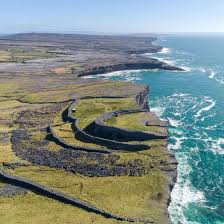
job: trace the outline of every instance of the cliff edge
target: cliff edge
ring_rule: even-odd
[[[167,149],[168,134],[166,124],[158,119],[156,115],[151,112],[148,103],[149,87],[126,82],[81,79],[80,76],[89,75],[95,75],[110,71],[129,69],[155,68],[173,70],[178,69],[155,60],[132,55],[133,53],[156,52],[162,48],[152,45],[154,38],[144,37],[110,37],[75,35],[39,34],[20,34],[13,36],[8,36],[0,39],[0,71],[1,75],[0,94],[0,133],[0,198],[2,215],[1,219],[8,223],[39,223],[41,214],[41,222],[54,223],[74,222],[79,223],[169,223],[167,208],[170,201],[170,193],[176,181],[176,170],[177,162]]]

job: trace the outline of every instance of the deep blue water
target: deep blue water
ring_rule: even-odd
[[[166,119],[170,121],[169,131],[170,135],[169,145],[169,149],[174,152],[179,163],[178,168],[178,179],[171,196],[172,200],[169,209],[172,223],[177,224],[191,224],[195,223],[206,224],[219,224],[224,223],[224,36],[176,36],[164,36],[159,39],[158,43],[165,47],[161,53],[147,55],[185,68],[187,72],[147,71],[132,71],[116,72],[100,76],[104,79],[125,80],[151,85],[150,102],[151,109],[157,113],[162,119]]]

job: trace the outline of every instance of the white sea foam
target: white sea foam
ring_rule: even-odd
[[[189,96],[191,94],[181,93],[176,93],[171,96],[176,97],[180,97]]]
[[[111,72],[103,74],[100,74],[97,76],[102,77],[100,76],[105,77],[109,77],[118,76],[122,76],[126,75],[135,74],[143,71],[145,70],[126,70],[122,71],[119,71]]]
[[[171,150],[177,150],[181,149],[182,143],[187,139],[186,135],[185,137],[183,131],[176,128],[169,128],[169,132],[171,133],[170,139],[171,141],[168,145],[168,149]]]
[[[224,85],[224,78],[223,77],[219,78],[221,77],[217,78],[219,77],[214,77],[215,80],[221,84]]]
[[[174,116],[179,116],[180,118],[181,114],[180,112],[174,112],[174,114],[173,112]]]
[[[171,203],[168,209],[171,219],[172,223],[177,224],[181,223],[182,224],[187,224],[192,223],[185,219],[185,212],[188,208],[188,205],[192,203],[196,204],[201,203],[202,205],[205,201],[204,193],[194,188],[191,183],[189,177],[190,173],[192,169],[188,162],[188,156],[183,153],[178,153],[177,159],[179,163],[178,168],[178,176],[177,181],[171,194]],[[196,223],[198,222],[193,222]]]
[[[203,129],[207,130],[216,130],[217,126],[217,124],[215,125],[208,126]]]
[[[163,116],[164,112],[165,109],[162,107],[153,107],[149,109],[151,110],[150,111],[155,113],[157,116],[161,118]]]
[[[97,77],[98,76],[90,75],[88,76],[84,76],[81,78],[86,79],[96,79]]]
[[[171,118],[167,118],[169,122],[169,124],[173,127],[178,127],[182,125],[183,124],[179,121]]]
[[[171,129],[169,129],[170,132],[175,134],[179,136],[183,135],[183,131],[175,128]]]
[[[201,67],[195,70],[198,70],[204,73],[208,74],[208,78],[213,79],[223,85],[224,85],[224,78],[221,76],[216,73],[218,72],[216,72],[211,69],[205,67]]]
[[[208,111],[213,108],[216,104],[216,100],[215,102],[214,100],[207,97],[205,97],[205,102],[207,102],[211,104],[209,105],[204,107],[197,112],[196,115],[193,116],[197,118],[201,116],[203,112]]]
[[[168,58],[167,56],[161,57],[163,56],[154,56],[154,53],[146,53],[142,55],[147,56],[149,56],[147,57],[153,58],[170,65],[173,66],[181,63],[178,63],[179,59],[174,59],[176,60],[171,59],[168,55]],[[190,67],[183,64],[181,65],[179,65],[177,66],[185,70],[185,72],[189,72],[193,69],[191,68]],[[171,49],[169,48],[164,48],[158,53],[160,54],[164,54],[166,55],[170,53],[171,51]]]
[[[142,79],[139,77],[133,76],[131,77],[126,77],[126,81],[132,81],[130,82],[136,81],[140,81]]]
[[[201,68],[198,68],[198,70],[204,73],[208,72],[207,71],[207,68],[203,67],[199,67]]]
[[[197,190],[193,187],[192,187],[190,182],[188,180],[184,185],[180,184],[176,184],[171,194],[172,199],[172,203],[173,205],[169,207],[169,212],[171,215],[171,219],[172,223],[176,224],[180,223],[185,224],[194,223],[194,224],[198,222],[190,222],[186,220],[184,213],[185,209],[187,209],[188,205],[192,203],[203,203],[205,202],[205,198],[203,193]]]
[[[188,52],[175,50],[175,53],[185,55],[195,56],[193,55],[195,54]]]
[[[171,49],[169,48],[163,47],[161,51],[159,53],[163,54],[167,54],[171,52]]]
[[[182,146],[183,141],[185,138],[176,137],[172,137],[173,140],[175,140],[175,143],[173,144],[170,143],[168,146],[168,149],[171,150],[177,150],[181,149],[181,144]]]
[[[126,77],[130,78],[131,75],[136,75],[141,72],[148,71],[143,69],[142,70],[138,69],[140,70],[129,70],[117,71],[101,74],[96,75],[84,76],[83,78],[87,79],[91,78],[94,79],[98,77],[104,78],[108,78],[121,76],[122,77]]]
[[[188,147],[187,151],[185,151],[189,138],[193,139],[194,137],[197,138],[197,141],[205,141],[203,140],[209,137],[199,132],[201,134],[198,136],[194,136],[194,131],[186,129],[187,123],[185,124],[184,120],[180,120],[184,115],[187,110],[191,111],[190,116],[199,112],[200,118],[204,116],[203,111],[204,112],[210,108],[206,108],[211,105],[213,101],[210,97],[205,97],[201,100],[199,98],[183,92],[181,93],[175,93],[167,97],[157,98],[153,105],[160,105],[152,110],[156,111],[159,116],[164,115],[165,110],[174,115],[175,116],[169,116],[168,120],[170,123],[171,127],[169,127],[170,137],[170,142],[167,149],[174,151],[177,159],[179,163],[178,168],[178,176],[177,181],[173,190],[171,194],[171,203],[169,207],[169,213],[173,224],[180,224],[178,223],[186,224],[190,224],[189,220],[186,220],[186,213],[188,209],[190,204],[201,204],[201,206],[204,206],[205,198],[203,193],[195,188],[190,181],[191,171],[192,169],[190,165],[189,156],[191,154],[198,154],[196,150],[200,150],[197,148],[192,148]],[[186,117],[189,117],[187,113]]]
[[[224,80],[223,77],[216,73],[215,71],[209,70],[207,73],[210,75],[208,77],[211,79],[213,79],[223,85],[224,84]]]
[[[215,139],[213,138],[208,136],[207,134],[207,137],[205,132],[204,134],[206,135],[203,136],[198,137],[200,138],[192,138],[192,140],[203,141],[206,145],[207,149],[212,151],[215,154],[219,154],[224,155],[224,138],[219,137],[221,138]],[[209,130],[207,129],[211,130],[212,129],[206,128],[205,129]]]
[[[141,55],[146,56],[150,56],[151,58],[151,55],[155,54],[153,53],[145,53]]]
[[[214,79],[214,78],[216,75],[216,73],[213,69],[205,67],[201,67],[197,68],[194,70],[199,71],[203,73],[207,74],[210,79]]]
[[[224,152],[224,138],[220,138],[216,140],[212,143],[211,147],[213,152],[218,154],[222,154],[223,156]]]
[[[176,194],[173,195],[175,195],[174,198],[178,196],[179,197],[180,195],[181,205],[186,205],[190,203],[204,202],[205,200],[204,193],[197,190],[193,187],[191,185],[190,181],[186,181],[184,184],[184,186],[179,187],[178,184],[176,189]]]
[[[192,68],[191,68],[187,66],[178,66],[181,68],[185,70],[185,72],[189,72],[192,71]]]
[[[212,71],[209,76],[210,79],[213,79],[216,74],[214,71]]]
[[[217,114],[215,113],[213,114],[211,114],[207,116],[201,118],[201,121],[203,121],[207,119],[215,116]]]
[[[211,79],[213,79],[215,76],[216,74],[217,73],[210,68],[204,67],[200,67],[197,69],[195,70],[198,70],[209,75],[208,77]]]
[[[165,58],[159,57],[153,57],[151,58],[156,59],[160,61],[170,65],[173,66],[177,63],[173,60]]]

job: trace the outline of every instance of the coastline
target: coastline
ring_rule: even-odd
[[[78,75],[79,77],[84,78],[84,77],[88,79],[88,76],[96,76],[114,72],[141,70],[149,70],[160,69],[158,70],[177,71],[183,72],[187,71],[183,68],[177,67],[173,65],[171,65],[166,62],[152,57],[148,57],[148,55],[142,55],[142,51],[139,56],[147,57],[146,58],[150,60],[150,62],[144,63],[137,63],[125,64],[111,65],[107,66],[93,67],[93,68],[83,72]],[[172,173],[171,175],[173,180],[173,184],[170,184],[169,187],[168,191],[169,193],[169,197],[167,203],[167,213],[169,217],[168,208],[171,202],[171,194],[175,184],[177,180],[177,167],[178,163],[174,155],[171,154],[173,158],[173,162],[176,166],[176,172]],[[149,108],[148,101],[149,91],[147,91],[146,97],[148,106]],[[155,53],[159,53],[163,48],[162,46],[159,51],[152,52]],[[170,154],[171,153],[168,149],[168,139],[167,141],[167,150]],[[146,53],[148,52],[144,52],[144,54]]]
[[[128,70],[152,70],[157,69],[161,70],[174,71],[178,71],[182,72],[186,71],[182,68],[177,67],[166,63],[157,59],[152,58],[148,58],[148,60],[144,62],[145,61],[142,62],[137,60],[137,62],[120,64],[114,64],[106,66],[104,66],[94,67],[85,71],[84,71],[78,75],[78,77],[82,77],[89,76],[98,75],[107,73],[123,71]]]
[[[157,209],[163,214],[153,219],[156,224],[162,218],[164,223],[168,223],[168,208],[170,201],[170,195],[176,181],[176,170],[177,162],[174,156],[168,151],[167,144],[167,140],[162,141],[159,145],[154,145],[155,142],[149,143],[152,150],[141,154],[137,153],[132,155],[128,159],[121,153],[112,157],[120,156],[126,163],[122,164],[124,171],[119,171],[121,164],[111,164],[111,167],[105,167],[105,161],[97,157],[97,152],[90,152],[96,154],[91,160],[98,166],[106,171],[102,172],[95,170],[91,163],[86,166],[85,161],[80,163],[77,159],[76,168],[71,168],[71,164],[66,168],[65,164],[57,162],[61,152],[61,157],[67,160],[70,156],[86,155],[85,153],[75,152],[74,155],[64,149],[73,147],[65,144],[63,139],[63,147],[54,145],[53,148],[58,148],[59,152],[55,153],[51,148],[43,148],[53,140],[49,138],[49,134],[45,129],[53,123],[52,119],[56,116],[59,111],[63,109],[62,116],[62,122],[64,122],[66,110],[66,103],[73,102],[74,99],[79,99],[88,100],[89,96],[93,103],[95,99],[104,101],[110,98],[120,101],[122,97],[129,100],[135,96],[139,95],[137,102],[139,106],[148,107],[148,95],[149,91],[147,87],[135,84],[109,81],[94,81],[86,79],[80,79],[81,77],[106,73],[116,71],[143,69],[160,69],[174,71],[184,71],[183,69],[172,66],[158,60],[145,57],[141,55],[130,55],[130,52],[148,52],[148,47],[152,48],[150,52],[156,52],[156,49],[148,43],[138,51],[138,44],[143,38],[131,39],[136,45],[134,50],[130,44],[130,49],[126,49],[122,45],[124,37],[118,40],[122,42],[117,46],[118,52],[114,53],[113,44],[105,54],[110,58],[102,62],[100,55],[95,55],[95,50],[90,49],[85,59],[85,63],[81,62],[84,53],[78,49],[78,53],[82,55],[71,67],[69,60],[74,60],[74,48],[69,52],[57,52],[61,56],[50,55],[53,50],[44,52],[49,59],[42,55],[41,58],[27,59],[22,62],[16,62],[12,61],[6,62],[9,66],[0,66],[0,70],[4,75],[7,69],[9,76],[5,75],[2,76],[8,92],[2,92],[3,102],[11,100],[7,94],[13,95],[15,101],[23,105],[14,121],[15,126],[7,135],[11,136],[8,141],[12,146],[12,152],[15,153],[15,160],[20,161],[15,164],[11,162],[3,164],[3,169],[9,171],[11,175],[19,175],[23,178],[24,173],[20,172],[21,166],[27,169],[27,173],[24,177],[32,180],[38,183],[39,179],[29,173],[29,166],[39,167],[44,166],[64,169],[68,172],[77,172],[85,176],[114,176],[123,179],[127,178],[127,184],[132,184],[132,177],[139,176],[140,179],[147,187],[149,183],[143,181],[144,177],[143,173],[146,171],[153,174],[150,178],[146,175],[149,180],[154,179],[153,172],[160,176],[158,179],[162,182],[155,183],[162,193],[158,192],[150,199],[152,204],[158,202]],[[25,39],[22,38],[18,40],[11,37],[7,39],[0,39],[0,43],[6,41],[6,46],[13,41],[16,46],[24,47],[24,43],[32,46],[33,43],[40,47],[40,43],[33,42],[32,35]],[[153,128],[160,132],[167,130],[165,126],[161,127],[158,117],[150,115],[150,121],[154,123]],[[17,97],[11,92],[10,84],[11,73],[13,76]],[[40,132],[42,137],[37,142],[33,142],[36,137],[29,137],[29,132],[35,135],[36,131]],[[125,134],[128,130],[128,126],[127,129],[120,128],[120,134]],[[41,82],[37,78],[47,81],[39,86],[36,84]],[[21,159],[29,163],[27,168],[25,164],[20,162]],[[25,151],[30,144],[33,148],[27,152]],[[166,203],[166,210],[159,203]],[[148,165],[142,165],[143,161],[147,161]],[[93,57],[92,61],[88,59],[89,55]],[[42,118],[39,120],[35,120],[35,116]],[[49,35],[56,39],[60,37]],[[52,41],[47,38],[47,44]],[[40,39],[47,37],[40,35]],[[84,146],[84,149],[93,149]],[[139,159],[140,154],[144,160]],[[78,164],[84,168],[79,169]],[[157,46],[157,51],[162,48]],[[37,76],[32,76],[34,71]],[[54,41],[52,45],[58,45]],[[57,137],[53,129],[53,135]],[[10,168],[16,167],[14,171]],[[91,166],[92,171],[88,172]],[[91,140],[95,145],[95,140]],[[112,149],[117,149],[114,145]],[[102,151],[109,152],[109,150],[103,150]],[[71,189],[67,189],[69,194]],[[119,52],[122,48],[123,53]],[[69,83],[73,80],[74,84]],[[123,214],[123,217],[129,215]],[[24,76],[24,80],[20,79]],[[131,206],[130,202],[127,206]],[[31,84],[29,80],[33,81]]]

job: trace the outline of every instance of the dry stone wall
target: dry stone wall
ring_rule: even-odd
[[[0,179],[6,182],[14,185],[20,187],[30,190],[41,195],[43,195],[61,202],[75,206],[83,209],[87,211],[95,213],[103,216],[107,218],[110,218],[122,221],[134,222],[143,221],[143,220],[136,218],[132,218],[124,217],[117,215],[113,214],[102,209],[98,208],[91,204],[87,202],[60,192],[54,190],[50,188],[34,182],[23,178],[21,177],[17,177],[7,174],[4,170],[0,169]]]
[[[114,126],[110,126],[105,124],[106,121],[113,118],[113,117],[117,117],[121,115],[128,114],[136,113],[149,112],[149,110],[147,109],[127,109],[125,110],[120,110],[115,112],[111,112],[103,115],[96,118],[93,125],[92,124],[91,130],[94,134],[101,137],[106,138],[116,139],[118,141],[145,141],[155,139],[166,139],[167,135],[160,134],[147,132],[137,131],[133,131],[126,129],[119,128]]]

